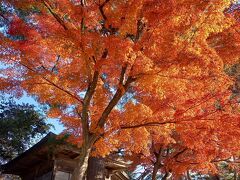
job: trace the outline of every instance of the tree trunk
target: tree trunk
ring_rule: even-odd
[[[162,179],[163,180],[167,180],[168,176],[169,176],[169,172],[166,172]]]
[[[162,149],[161,147],[158,153],[153,153],[155,154],[156,162],[154,163],[154,167],[152,175],[152,180],[156,180],[157,178],[157,173],[161,164],[161,157]]]
[[[104,180],[105,178],[105,171],[104,160],[103,158],[91,157],[90,157],[88,162],[87,179],[90,180]]]
[[[234,178],[233,176],[234,180],[238,180],[238,174],[236,168],[234,171]]]
[[[157,173],[159,168],[157,164],[155,164],[154,167],[152,175],[152,180],[156,180],[157,179],[156,175],[157,177]]]
[[[211,180],[220,180],[220,177],[216,174],[212,175],[210,177]]]
[[[85,177],[87,170],[88,166],[88,162],[91,150],[91,147],[82,147],[81,150],[81,154],[78,160],[77,165],[77,166],[74,171],[72,176],[71,180],[84,180],[85,178]]]
[[[84,180],[86,179],[88,166],[90,154],[93,146],[95,142],[96,142],[99,137],[100,136],[94,135],[90,136],[86,136],[85,140],[82,145],[81,150],[81,152],[78,159],[76,168],[75,168],[71,178],[71,180]]]
[[[186,176],[187,180],[191,180],[191,176],[189,170],[186,172]]]

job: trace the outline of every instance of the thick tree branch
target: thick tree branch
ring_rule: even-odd
[[[127,67],[127,65],[123,66],[119,83],[119,87],[116,92],[112,99],[109,103],[108,105],[103,112],[98,122],[97,128],[98,127],[102,128],[104,125],[108,117],[112,110],[119,101],[123,95],[128,89],[130,85],[135,79],[130,76],[128,78],[125,84],[123,84],[124,79],[124,75],[126,71]]]
[[[89,130],[89,126],[88,122],[89,118],[88,113],[90,102],[96,89],[99,76],[99,71],[95,71],[94,73],[92,82],[89,85],[83,101],[82,116],[82,122],[83,136],[86,142],[87,140],[88,142]]]
[[[137,42],[140,38],[143,32],[145,27],[145,22],[144,24],[143,20],[138,20],[137,25],[137,30],[136,35],[134,41]]]
[[[197,120],[191,119],[188,119],[184,120],[175,121],[159,122],[151,122],[140,124],[134,125],[124,126],[126,125],[122,126],[121,125],[121,129],[131,129],[143,127],[155,126],[159,126],[169,124],[177,124],[182,122],[197,121],[212,121],[215,119],[195,119]]]
[[[96,89],[98,80],[99,78],[99,71],[100,70],[96,69],[93,76],[92,81],[90,82],[87,90],[83,101],[82,116],[82,122],[83,136],[85,141],[88,142],[89,140],[89,122],[88,124],[89,118],[88,112],[89,110],[89,106],[92,98]],[[107,58],[108,52],[108,51],[106,48],[103,53],[100,61],[101,61]]]
[[[153,153],[155,154],[156,162],[155,161],[152,175],[152,179],[155,180],[157,179],[157,173],[161,165],[161,160],[162,150],[162,146],[157,154],[157,152]]]
[[[110,0],[107,0],[104,2],[99,6],[99,10],[102,16],[105,21],[107,20],[107,18],[105,14],[103,9],[104,7]]]
[[[145,123],[136,125],[130,125],[124,126],[126,125],[122,126],[121,125],[121,129],[131,129],[143,127],[156,126],[164,125],[169,124],[173,124],[176,122],[147,122],[149,123]]]
[[[183,154],[187,149],[188,148],[183,148],[182,150],[173,155],[174,156],[172,157],[177,159],[179,155]]]
[[[127,65],[124,65],[121,71],[119,82],[119,86],[123,85],[124,83],[124,79],[127,68]]]
[[[45,6],[49,11],[52,15],[58,22],[65,30],[69,30],[68,29],[63,20],[61,20],[63,19],[59,17],[54,11],[50,4],[48,3],[44,0],[42,0],[42,1]]]
[[[124,125],[119,128],[123,129],[130,129],[144,127],[153,126],[157,126],[169,124],[179,124],[183,122],[200,121],[216,121],[220,119],[214,118],[207,118],[207,117],[216,113],[220,111],[217,109],[215,109],[205,114],[201,115],[202,116],[196,115],[195,117],[187,118],[184,119],[184,118],[176,120],[173,119],[169,121],[161,122],[148,122],[140,124],[132,125]],[[229,102],[228,102],[224,104],[223,103],[222,108],[231,103]],[[143,120],[147,120],[147,117],[146,119]]]

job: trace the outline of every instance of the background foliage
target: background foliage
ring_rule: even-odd
[[[34,110],[34,106],[27,104],[18,104],[11,98],[7,99],[1,95],[0,98],[0,156],[0,160],[1,162],[10,160],[26,150],[32,144],[30,143],[48,132],[50,125],[45,122],[45,118],[38,112]]]

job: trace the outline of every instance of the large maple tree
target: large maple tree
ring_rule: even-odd
[[[238,108],[238,97],[233,95],[234,79],[223,71],[239,60],[240,52],[239,15],[237,6],[233,6],[233,0],[84,0],[3,0],[1,4],[1,20],[3,25],[0,44],[0,55],[2,66],[0,79],[1,83],[1,89],[19,96],[23,90],[37,98],[39,102],[50,105],[49,116],[59,118],[66,127],[68,132],[72,134],[72,141],[81,147],[81,155],[78,159],[78,166],[73,175],[73,179],[82,179],[87,169],[87,163],[90,153],[104,156],[119,148],[123,148],[128,152],[150,156],[153,150],[161,153],[161,148],[171,148],[171,158],[164,158],[166,171],[182,173],[189,169],[214,171],[213,163],[222,159],[230,158],[238,153],[240,149],[240,124]]]

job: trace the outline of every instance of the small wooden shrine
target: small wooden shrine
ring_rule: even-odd
[[[63,141],[57,140],[55,134],[50,133],[46,136],[39,142],[19,156],[14,159],[6,164],[1,166],[1,170],[3,174],[11,174],[20,176],[22,180],[71,180],[71,175],[76,165],[75,159],[79,156],[79,149]],[[92,179],[90,180],[99,179],[124,180],[129,179],[126,171],[129,165],[129,164],[125,162],[115,158],[90,158],[89,163],[89,171],[87,172],[86,179]],[[94,174],[96,167],[102,169],[100,170],[104,172],[99,175]]]

